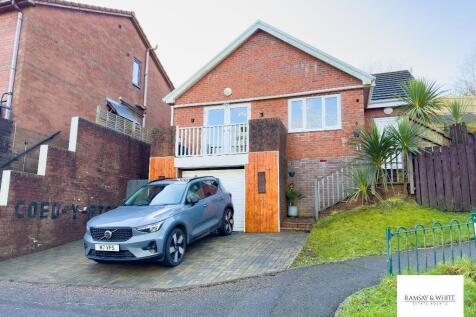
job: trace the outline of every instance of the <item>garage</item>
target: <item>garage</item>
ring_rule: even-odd
[[[182,177],[189,178],[199,176],[213,176],[219,178],[224,187],[232,194],[232,199],[234,207],[234,218],[235,222],[234,227],[234,231],[244,231],[245,225],[245,173],[244,169],[231,169],[205,170],[182,170]]]

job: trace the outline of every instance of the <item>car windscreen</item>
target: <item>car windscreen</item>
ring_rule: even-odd
[[[135,206],[158,205],[166,205],[179,204],[182,198],[186,185],[185,183],[173,183],[170,184],[147,185],[141,188],[126,200],[124,203],[125,206]]]

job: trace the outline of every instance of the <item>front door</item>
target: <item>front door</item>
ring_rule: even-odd
[[[396,128],[398,124],[398,117],[383,117],[381,118],[374,118],[374,122],[380,134],[382,134],[384,130],[390,127],[394,127]],[[394,169],[401,170],[403,167],[403,158],[401,152],[399,155],[393,158],[390,158],[382,168],[385,169]]]

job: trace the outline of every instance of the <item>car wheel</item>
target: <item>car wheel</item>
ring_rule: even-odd
[[[179,265],[183,260],[186,249],[186,242],[185,235],[183,230],[179,228],[174,228],[169,234],[165,245],[164,265],[166,266],[173,267]]]
[[[223,216],[221,228],[219,229],[219,233],[224,236],[231,235],[233,231],[234,222],[233,215],[233,210],[229,208],[227,208],[224,213]]]

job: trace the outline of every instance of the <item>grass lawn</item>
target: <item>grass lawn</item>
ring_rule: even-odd
[[[362,317],[367,316],[392,317],[397,315],[396,301],[397,289],[396,276],[391,276],[383,279],[381,283],[373,287],[365,289],[354,294],[345,301],[337,315],[339,317]],[[439,275],[465,275],[464,290],[464,296],[465,316],[476,316],[476,264],[468,260],[463,260],[451,265],[442,265],[430,271],[426,274]]]
[[[396,198],[390,198],[385,203],[369,206],[364,206],[339,212],[317,221],[316,225],[309,235],[308,239],[303,249],[294,262],[292,266],[297,267],[342,260],[371,255],[382,255],[386,253],[385,229],[389,227],[395,229],[401,226],[411,228],[418,224],[429,226],[436,220],[448,225],[451,220],[456,219],[462,222],[468,222],[471,213],[465,212],[445,212],[420,206],[413,201]]]

